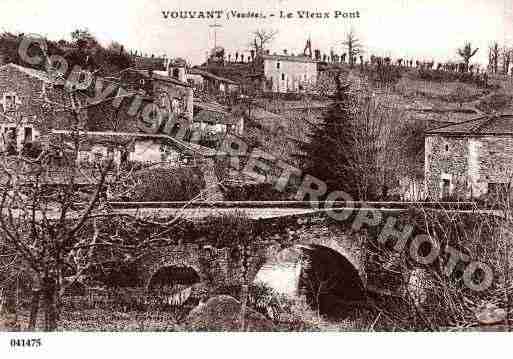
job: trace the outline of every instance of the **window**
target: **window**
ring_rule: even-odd
[[[184,108],[183,101],[179,98],[173,98],[171,101],[171,111],[175,114],[181,114],[183,111],[184,113]]]
[[[282,81],[286,80],[285,79],[285,75],[283,72],[281,76]]]
[[[450,180],[448,179],[443,179],[442,182],[442,199],[444,199],[450,196]]]
[[[95,152],[93,153],[94,157],[94,161],[99,162],[103,159],[103,154],[100,152]]]
[[[14,93],[6,93],[8,94],[4,94],[3,101],[3,107],[5,112],[10,111],[15,111],[16,109],[16,105],[19,104],[19,100],[18,96]]]
[[[107,150],[107,159],[110,161],[114,161],[115,157],[115,153],[113,148],[111,147],[110,146]]]
[[[81,151],[80,153],[79,151],[79,162],[82,163],[88,163],[89,161],[89,153],[85,151]]]
[[[30,127],[25,127],[24,130],[24,141],[25,143],[30,142],[32,142],[33,138],[32,137],[32,128]]]
[[[278,70],[279,68],[280,70],[280,62],[277,62],[277,66],[276,64]]]
[[[447,143],[445,146],[445,151],[448,152],[449,150],[449,146]]]
[[[2,137],[4,145],[4,151],[9,155],[13,155],[17,153],[17,131],[16,127],[4,127]]]

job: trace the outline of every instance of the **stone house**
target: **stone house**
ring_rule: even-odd
[[[262,89],[265,93],[269,91],[282,93],[291,92],[302,92],[306,91],[308,87],[317,83],[318,75],[318,66],[317,61],[307,56],[301,55],[296,56],[290,55],[278,55],[262,54],[260,60],[263,66],[263,73],[265,80],[262,84]]]
[[[75,123],[83,124],[86,118],[86,112],[82,112],[76,118],[72,110],[73,106],[80,106],[86,103],[87,96],[79,91],[71,92],[66,90],[64,80],[56,79],[46,72],[13,64],[8,64],[0,67],[0,147],[2,151],[8,151],[12,153],[17,153],[27,144],[37,140],[41,136],[47,135],[51,129],[67,129]]]
[[[193,129],[198,130],[206,134],[215,134],[213,135],[230,133],[241,136],[244,132],[244,120],[243,116],[237,116],[234,114],[229,112],[228,108],[214,101],[200,101],[198,100],[194,102],[194,118]]]
[[[197,68],[191,68],[186,71],[185,77],[187,81],[193,85],[197,90],[206,92],[211,94],[218,95],[228,95],[236,93],[239,91],[239,85],[234,81],[230,79],[216,75],[205,70]]]
[[[192,124],[193,116],[193,90],[191,86],[185,82],[185,78],[181,78],[178,72],[174,78],[173,74],[173,69],[169,69],[169,72],[134,69],[126,69],[121,72],[118,80],[121,87],[126,91],[140,93],[147,97],[152,99],[154,104],[159,107],[160,111],[169,119],[184,119],[190,124]]]
[[[435,200],[451,197],[464,198],[478,198],[484,195],[496,195],[501,191],[508,189],[513,177],[513,115],[499,115],[497,116],[483,116],[471,120],[426,131],[425,136],[425,192],[428,198]]]
[[[206,158],[212,158],[217,155],[217,151],[200,145],[179,140],[173,137],[162,134],[131,133],[115,132],[83,131],[79,134],[83,136],[80,141],[80,147],[78,153],[78,162],[91,164],[95,162],[107,159],[112,159],[114,164],[118,166],[128,163],[143,163],[147,164],[164,163],[171,166],[188,165],[196,164],[201,162]],[[52,130],[51,136],[55,136],[65,143],[69,140],[70,143],[72,131],[68,130]]]

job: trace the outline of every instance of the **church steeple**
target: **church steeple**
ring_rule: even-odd
[[[308,39],[307,39],[304,51],[304,55],[310,58],[312,58],[312,51],[311,40],[310,35]]]

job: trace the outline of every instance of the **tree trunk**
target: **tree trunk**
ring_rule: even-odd
[[[30,315],[29,324],[27,329],[30,331],[34,331],[35,327],[36,327],[37,319],[39,311],[40,300],[41,294],[41,290],[37,289],[36,289],[32,291],[32,297]]]
[[[0,295],[0,315],[9,314],[14,314],[16,311],[16,294],[14,286],[11,283],[1,290]]]
[[[245,332],[246,328],[246,310],[248,298],[248,285],[244,284],[243,286],[242,284],[242,289],[241,314],[241,331]]]
[[[353,62],[353,48],[351,40],[348,43],[349,62],[350,68],[353,68],[354,63]]]
[[[44,331],[53,331],[57,329],[56,302],[56,293],[57,295],[56,286],[56,281],[52,278],[47,277],[43,279],[43,286],[42,284],[43,292],[43,298],[44,320]]]

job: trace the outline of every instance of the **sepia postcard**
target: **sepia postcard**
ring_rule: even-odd
[[[87,0],[0,0],[0,352],[38,355],[51,349],[85,354],[89,348],[118,355],[164,355],[172,346],[174,355],[214,355],[215,351],[239,357],[276,355],[286,348],[295,348],[293,356],[332,355],[337,346],[359,345],[349,356],[384,355],[383,347],[390,347],[396,357],[408,332],[425,333],[410,345],[416,356],[433,355],[431,349],[419,354],[419,346],[435,338],[470,338],[454,355],[492,355],[499,345],[477,345],[476,332],[495,332],[500,339],[513,326],[513,0],[258,0]],[[394,332],[393,343],[379,342],[382,333]],[[257,342],[262,352],[247,350]]]

